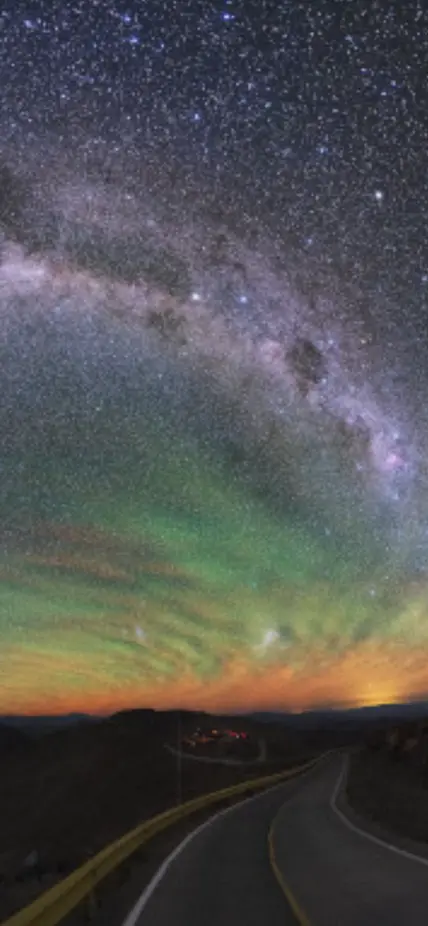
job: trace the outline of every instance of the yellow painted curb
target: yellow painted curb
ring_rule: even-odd
[[[281,808],[275,817],[270,827],[268,835],[268,853],[270,865],[274,875],[291,908],[299,926],[312,926],[306,914],[295,897],[291,889],[285,880],[276,860],[274,848],[274,830]]]

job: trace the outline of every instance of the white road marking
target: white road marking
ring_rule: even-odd
[[[338,795],[349,767],[349,756],[347,756],[344,761],[332,794],[330,801],[330,806],[333,811],[348,828],[362,837],[367,839],[375,844],[387,849],[412,861],[415,861],[427,867],[428,867],[428,858],[416,854],[398,847],[383,840],[364,830],[352,822],[337,806],[337,801]]]
[[[319,759],[314,766],[303,772],[282,781],[268,788],[263,789],[260,793],[239,802],[216,813],[190,833],[185,838],[170,854],[161,865],[123,922],[122,926],[136,926],[140,916],[164,876],[175,859],[180,856],[189,843],[199,834],[219,819],[229,813],[238,810],[247,804],[260,798],[270,792],[282,787],[295,778],[300,778],[306,775],[318,766]]]

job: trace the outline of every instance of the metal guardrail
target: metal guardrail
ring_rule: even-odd
[[[247,792],[268,787],[306,771],[320,761],[323,756],[302,765],[271,775],[249,780],[230,787],[203,795],[145,821],[108,846],[64,879],[45,892],[33,902],[4,921],[2,926],[55,926],[80,904],[84,899],[91,896],[96,886],[151,838],[175,823],[197,811]]]

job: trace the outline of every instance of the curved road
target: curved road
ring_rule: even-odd
[[[266,926],[296,926],[296,921],[273,874],[268,855],[268,835],[271,822],[287,798],[296,795],[314,770],[228,809],[199,830],[172,862],[158,882],[159,872],[125,922],[124,926],[209,926]]]
[[[238,759],[223,757],[214,757],[195,754],[178,749],[166,743],[164,745],[165,749],[174,755],[185,760],[195,761],[210,764],[219,764],[229,766],[256,765],[265,763],[267,758],[267,748],[265,739],[259,739],[258,743],[259,747],[259,755],[252,759]]]
[[[236,926],[243,922],[247,926],[339,926],[402,926],[407,922],[413,926],[425,926],[428,922],[428,859],[418,861],[401,852],[391,850],[345,824],[335,808],[334,797],[343,767],[343,757],[335,755],[305,774],[220,813],[188,838],[163,865],[125,921],[124,926]]]

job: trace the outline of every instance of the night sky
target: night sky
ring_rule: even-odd
[[[219,709],[292,708],[386,703],[428,695],[428,82],[428,14],[422,1],[352,0],[219,0],[28,2],[8,0],[0,8],[0,713],[98,711],[141,706]]]

